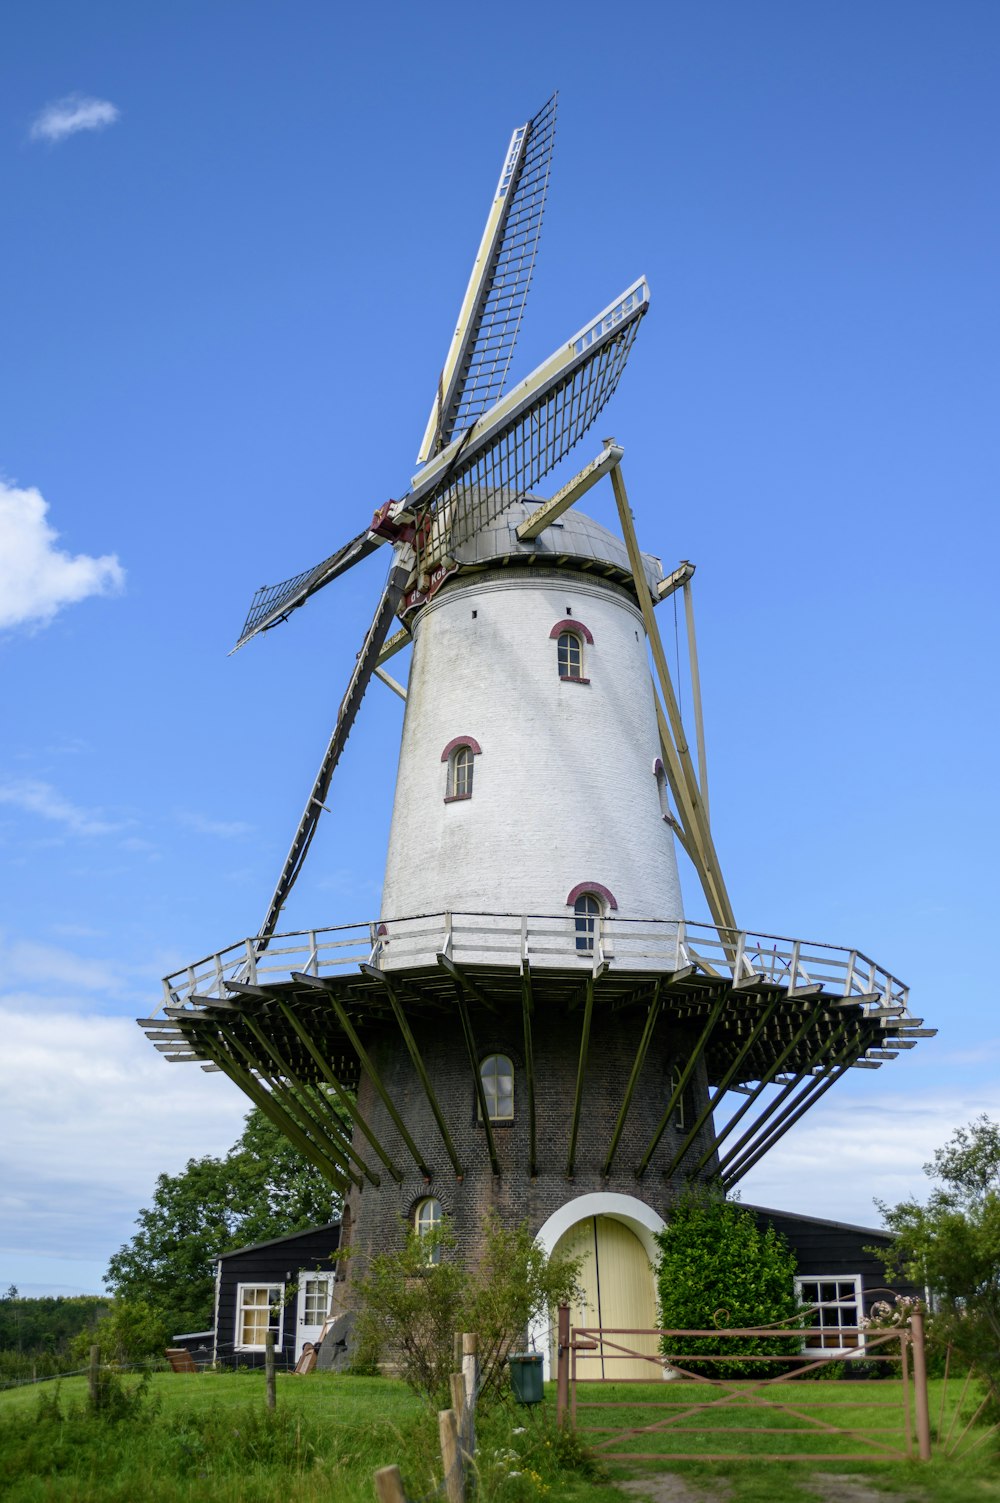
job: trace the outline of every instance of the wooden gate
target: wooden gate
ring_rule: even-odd
[[[923,1316],[914,1313],[907,1327],[864,1333],[844,1328],[843,1335],[859,1338],[850,1356],[833,1358],[803,1349],[803,1331],[796,1327],[734,1328],[715,1330],[651,1330],[571,1326],[568,1306],[559,1310],[558,1411],[560,1422],[570,1422],[600,1456],[625,1461],[882,1461],[929,1460],[931,1452]],[[661,1392],[655,1397],[578,1398],[577,1388],[589,1365],[607,1365],[609,1356],[643,1362]],[[860,1364],[896,1364],[900,1377],[873,1383],[801,1382],[826,1375],[833,1364]],[[775,1377],[734,1378],[710,1376],[711,1368],[741,1360],[774,1367]],[[750,1336],[788,1344],[787,1353],[748,1358],[727,1342]],[[714,1338],[718,1351],[692,1357],[670,1353],[671,1339],[682,1337]],[[589,1423],[592,1411],[601,1411],[598,1420],[618,1415],[616,1424]],[[729,1449],[719,1449],[719,1441],[741,1439]],[[770,1449],[770,1437],[780,1437],[781,1450]],[[809,1449],[801,1442],[825,1444],[825,1449]],[[626,1378],[613,1383],[642,1383],[642,1378]],[[632,1448],[658,1442],[658,1450]],[[648,1354],[655,1337],[656,1356]]]

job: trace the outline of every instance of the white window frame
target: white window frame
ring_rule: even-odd
[[[578,630],[566,627],[557,637],[557,663],[558,675],[561,680],[569,682],[585,682],[584,639]],[[574,655],[576,659],[575,665],[577,672],[571,672]],[[566,646],[564,651],[564,641]]]
[[[472,798],[474,779],[475,753],[466,743],[462,743],[453,750],[449,758],[448,768],[447,795],[450,800],[459,801]]]
[[[269,1281],[267,1282],[241,1282],[237,1284],[236,1299],[236,1313],[234,1335],[234,1350],[238,1352],[262,1352],[266,1350],[265,1343],[244,1343],[242,1339],[244,1310],[264,1308],[260,1306],[244,1306],[244,1291],[265,1289],[278,1291],[278,1323],[275,1332],[275,1351],[280,1350],[282,1346],[285,1303],[285,1286],[283,1281]],[[268,1307],[275,1303],[269,1300]],[[272,1328],[269,1320],[268,1329]]]
[[[864,1349],[865,1335],[861,1325],[864,1316],[862,1279],[860,1275],[842,1274],[821,1275],[796,1276],[794,1281],[795,1293],[800,1304],[807,1308],[819,1305],[821,1317],[824,1310],[846,1310],[849,1306],[855,1311],[854,1320],[845,1323],[838,1320],[837,1325],[806,1327],[803,1332],[803,1352],[819,1357],[842,1358]],[[857,1345],[848,1346],[809,1345],[809,1336],[823,1335],[839,1327],[844,1324],[851,1328],[857,1327]],[[838,1294],[837,1300],[808,1299],[803,1292],[804,1285],[815,1286],[820,1294],[823,1283],[838,1286],[851,1284],[855,1293],[852,1300]]]
[[[421,1198],[413,1208],[413,1227],[418,1238],[422,1238],[442,1225],[444,1220],[444,1209],[439,1199],[433,1195]],[[441,1262],[441,1246],[439,1244],[427,1250],[425,1261],[428,1266],[433,1266]],[[436,1205],[438,1214],[423,1224],[421,1220],[421,1210],[432,1205]]]
[[[489,1112],[489,1121],[494,1122],[510,1122],[514,1120],[514,1064],[510,1056],[498,1052],[482,1057],[480,1063],[480,1077]],[[486,1073],[486,1066],[495,1061],[502,1061],[509,1068],[503,1072],[504,1079],[509,1077],[511,1084],[511,1091],[509,1099],[510,1111],[500,1115],[498,1109],[501,1103],[500,1092],[494,1088],[501,1074],[494,1069],[489,1077]],[[481,1122],[482,1116],[477,1097],[477,1119]],[[493,1082],[493,1090],[488,1082]]]
[[[594,955],[599,948],[601,937],[601,927],[605,912],[605,904],[598,893],[585,889],[574,901],[575,949],[580,954]],[[586,908],[579,906],[585,903],[594,904],[593,908]]]

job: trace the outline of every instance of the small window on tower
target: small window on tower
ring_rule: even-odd
[[[414,1211],[414,1230],[419,1238],[429,1237],[441,1227],[443,1219],[443,1211],[440,1201],[432,1196],[419,1201]],[[441,1261],[441,1247],[439,1242],[432,1240],[425,1260],[428,1265],[436,1264]]]
[[[595,948],[595,937],[602,912],[602,906],[595,894],[584,892],[577,897],[574,904],[576,940],[576,951],[583,953],[592,953]]]
[[[474,760],[472,750],[467,746],[459,746],[451,755],[449,767],[449,796],[456,799],[471,797],[473,784]]]
[[[558,670],[560,679],[579,680],[583,678],[583,645],[581,637],[576,632],[564,631],[558,636]]]
[[[491,1121],[513,1120],[514,1081],[513,1064],[509,1057],[502,1055],[490,1055],[483,1060],[480,1069],[488,1116]]]

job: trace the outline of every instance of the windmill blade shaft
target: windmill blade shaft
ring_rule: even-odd
[[[533,118],[512,135],[438,387],[417,461],[422,463],[450,442],[456,431],[469,425],[500,397],[506,379],[534,269],[554,144],[556,103],[555,94]]]
[[[374,672],[392,620],[400,604],[407,573],[405,566],[395,564],[360,652],[346,692],[340,706],[336,722],[265,918],[257,937],[257,951],[262,953],[274,933],[281,910],[300,871],[321,813],[333,774],[344,748],[364,694]]]
[[[233,650],[235,652],[254,636],[278,623],[319,589],[380,546],[384,539],[367,529],[313,568],[276,585],[261,587],[255,595],[239,638]]]

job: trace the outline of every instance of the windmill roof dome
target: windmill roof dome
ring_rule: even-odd
[[[494,562],[510,565],[521,559],[558,566],[580,560],[589,566],[604,565],[608,572],[631,581],[632,572],[624,539],[572,506],[531,541],[517,538],[516,528],[544,502],[539,498],[529,496],[510,504],[472,537],[452,547],[453,556],[460,565],[482,565]],[[663,576],[660,559],[643,552],[642,557],[648,582],[653,589]]]

